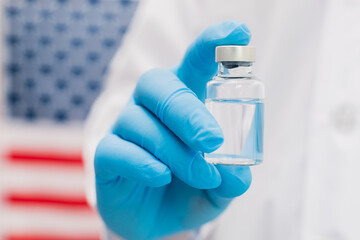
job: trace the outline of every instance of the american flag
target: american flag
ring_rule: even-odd
[[[2,56],[0,86],[0,239],[9,240],[96,240],[101,238],[102,224],[95,210],[90,207],[86,200],[85,187],[87,185],[81,151],[83,140],[83,122],[94,100],[100,92],[106,67],[119,46],[136,9],[138,2],[131,0],[1,0],[2,20],[1,42]]]

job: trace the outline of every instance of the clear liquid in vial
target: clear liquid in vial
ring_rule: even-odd
[[[224,136],[224,141],[222,146],[214,152],[204,154],[206,161],[214,164],[237,165],[253,165],[261,163],[263,159],[263,103],[261,99],[224,100],[214,99],[206,99],[205,105],[217,121],[222,129]]]

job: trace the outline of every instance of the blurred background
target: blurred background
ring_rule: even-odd
[[[101,223],[96,214],[86,202],[84,170],[81,152],[84,121],[93,102],[101,91],[107,66],[120,45],[137,6],[137,2],[133,0],[1,0],[1,41],[2,57],[0,85],[0,196],[0,239],[9,240],[91,240],[100,239]]]

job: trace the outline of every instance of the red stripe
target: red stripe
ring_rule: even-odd
[[[48,164],[55,165],[62,165],[67,166],[82,167],[83,163],[81,153],[77,152],[72,152],[64,150],[63,151],[59,150],[32,150],[16,149],[12,149],[6,154],[6,158],[11,162],[16,163],[31,164],[50,165]]]
[[[57,195],[53,194],[37,193],[10,193],[4,195],[4,200],[11,205],[34,206],[49,207],[53,208],[80,209],[91,210],[91,208],[88,204],[86,200],[85,196]]]
[[[98,236],[91,236],[93,235],[85,236],[68,236],[54,235],[34,234],[9,234],[11,235],[4,236],[3,239],[6,240],[100,240],[100,237]]]

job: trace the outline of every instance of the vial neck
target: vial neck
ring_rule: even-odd
[[[227,61],[225,62],[219,62],[218,67],[218,71],[217,76],[225,78],[247,78],[252,76],[252,67],[253,63],[251,62],[240,62],[236,61],[236,62]]]

